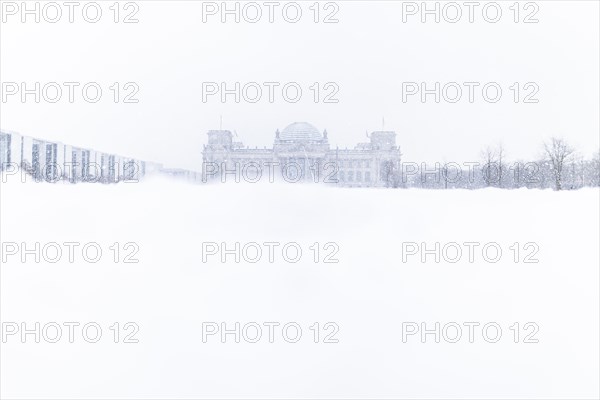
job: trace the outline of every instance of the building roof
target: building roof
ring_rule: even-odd
[[[321,134],[316,127],[306,122],[294,122],[283,129],[279,136],[280,140],[291,141],[307,141],[322,140],[323,138]]]

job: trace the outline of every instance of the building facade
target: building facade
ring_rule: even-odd
[[[272,175],[276,179],[288,182],[318,182],[350,187],[385,187],[394,186],[393,177],[400,165],[401,152],[396,143],[396,134],[392,131],[376,131],[368,135],[369,142],[357,144],[353,149],[332,148],[329,143],[327,130],[321,132],[311,124],[304,122],[296,122],[289,125],[281,131],[276,131],[272,148],[254,149],[246,147],[240,142],[235,141],[231,132],[226,130],[212,130],[208,132],[208,144],[204,146],[202,176],[203,182],[226,182],[234,180],[256,181],[259,173],[261,179],[270,179]]]
[[[22,178],[31,177],[34,182],[91,182],[112,183],[124,181],[136,181],[149,173],[161,171],[162,165],[104,152],[36,138],[19,134],[15,132],[0,131],[0,170],[12,175],[18,169]]]

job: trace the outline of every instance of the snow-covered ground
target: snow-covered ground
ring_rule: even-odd
[[[151,180],[136,184],[22,184],[15,182],[0,185],[1,233],[6,261],[1,267],[1,316],[5,336],[1,348],[1,396],[7,398],[436,398],[599,398],[599,189],[560,192],[532,190],[411,190],[343,189],[312,185],[237,184],[197,186],[175,181]],[[264,254],[256,264],[243,259],[236,263],[230,254],[225,264],[218,255],[203,255],[203,243],[259,244]],[[457,244],[464,252],[456,264],[430,255],[424,264],[418,255],[403,255],[403,243],[447,246],[446,258],[454,258]],[[35,261],[32,254],[21,264],[22,241],[31,249],[37,241],[54,258],[52,241],[61,244],[63,254],[60,262]],[[228,330],[240,322],[240,343],[230,333],[223,344],[218,334],[202,337],[204,331],[225,322]],[[440,343],[430,333],[423,344],[420,335],[402,335],[423,322],[429,330],[440,322]],[[95,321],[103,330],[97,343],[87,343],[81,332],[82,325]],[[81,246],[94,242],[104,251],[97,264],[82,259]],[[6,334],[24,321],[28,330],[40,321],[40,344],[33,335]],[[285,261],[281,249],[287,242],[290,259],[298,246],[303,252],[297,264]],[[489,243],[487,256],[493,259],[496,246],[503,250],[498,263],[485,261],[481,248]],[[71,264],[63,242],[79,242]],[[138,245],[137,263],[122,262]],[[274,242],[274,262],[270,263],[265,242]],[[67,322],[75,322],[73,343],[69,343]],[[472,264],[465,242],[476,242]],[[246,259],[256,256],[255,245],[246,245]],[[139,343],[122,343],[135,328],[134,323],[140,328],[131,338]],[[62,325],[62,337],[54,344],[55,325]],[[502,336],[492,344],[495,326],[502,328]],[[256,324],[262,327],[262,337],[254,344]],[[287,343],[295,338],[295,326],[303,330],[297,343]],[[269,340],[268,322],[280,323],[273,326],[273,344]],[[338,248],[334,264],[323,259]],[[314,261],[313,243],[319,243],[318,263]],[[118,263],[110,245],[119,242]],[[115,322],[120,323],[118,343],[114,343]],[[452,344],[458,324],[463,336]],[[319,322],[319,338],[315,344],[315,322]],[[293,323],[284,338],[282,326]],[[469,321],[473,329],[473,344],[469,340]],[[515,241],[520,250],[515,263]],[[488,323],[487,337],[481,328]],[[92,327],[87,338],[96,336]]]

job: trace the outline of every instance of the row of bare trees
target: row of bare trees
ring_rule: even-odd
[[[510,188],[552,188],[556,190],[575,189],[586,187],[600,187],[600,151],[596,153],[592,159],[585,159],[575,151],[573,147],[562,138],[554,137],[543,143],[541,154],[539,158],[531,161],[508,161],[505,149],[501,144],[484,148],[481,152],[479,161],[467,163],[443,163],[412,165],[402,162],[399,167],[387,171],[388,187],[414,187],[444,189],[455,188],[464,188],[473,189],[489,187]]]
[[[575,149],[562,138],[557,137],[553,137],[548,141],[543,143],[543,156],[540,165],[546,166],[553,181],[555,190],[562,190],[564,187],[565,171],[569,164],[574,168],[571,172],[575,172],[575,166],[577,162],[583,163],[583,159],[576,160]],[[503,177],[506,167],[504,146],[500,144],[494,147],[489,146],[484,149],[481,154],[484,164],[488,168],[494,167],[497,172],[497,176],[493,178],[493,174],[483,172],[483,178],[487,186],[492,186],[494,182],[499,182],[502,188]],[[596,162],[592,162],[592,166],[598,168],[598,157],[596,157]],[[580,168],[581,173],[585,173],[585,168]],[[585,182],[582,178],[583,186],[585,186]],[[570,188],[575,188],[573,183]]]

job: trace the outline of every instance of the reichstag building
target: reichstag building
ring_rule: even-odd
[[[246,177],[251,175],[253,180],[257,175],[256,170],[260,168],[265,180],[268,173],[287,182],[318,182],[351,187],[382,187],[391,186],[391,180],[399,167],[401,154],[396,142],[396,134],[392,131],[376,131],[368,135],[369,141],[357,144],[353,149],[332,148],[329,143],[327,130],[320,132],[317,128],[307,122],[296,122],[286,126],[282,131],[276,130],[272,148],[250,148],[235,140],[230,130],[212,130],[208,132],[208,143],[203,150],[203,180],[210,182],[229,182],[241,176]]]

